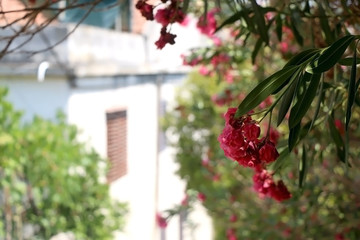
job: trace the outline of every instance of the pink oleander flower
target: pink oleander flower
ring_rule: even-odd
[[[181,205],[184,206],[188,206],[189,204],[189,197],[186,193],[183,199],[182,198]]]
[[[226,235],[226,236],[228,240],[237,240],[235,229],[231,228],[229,228],[228,230],[227,228]]]
[[[265,196],[271,191],[269,190],[276,187],[272,176],[267,170],[263,169],[264,170],[256,171],[253,177],[253,186],[254,190],[264,196]]]
[[[159,213],[156,214],[156,219],[157,225],[161,228],[165,228],[167,227],[167,223],[166,218],[165,218]]]
[[[206,195],[203,193],[199,192],[197,196],[198,200],[201,200],[199,201],[204,202],[206,199]]]
[[[201,33],[210,37],[215,33],[217,23],[215,17],[215,13],[216,13],[220,10],[216,9],[212,9],[212,10],[208,12],[205,19],[204,18],[203,16],[199,18],[198,22],[197,23],[197,27]]]
[[[211,64],[215,67],[217,67],[219,64],[224,63],[228,63],[231,59],[227,54],[221,53],[221,54],[213,56],[211,60]]]
[[[278,140],[280,137],[280,133],[275,129],[271,127],[270,130],[269,137],[270,141],[274,143],[274,145],[277,145]]]
[[[290,193],[285,185],[282,180],[278,181],[277,185],[274,181],[271,173],[264,169],[261,170],[257,170],[254,175],[253,178],[254,185],[253,186],[255,191],[256,191],[261,195],[259,196],[266,197],[264,196],[270,197],[280,202],[291,198],[291,194]]]
[[[240,164],[246,167],[255,167],[261,165],[261,162],[259,158],[258,146],[260,142],[256,137],[260,135],[260,129],[255,121],[252,120],[250,116],[243,116],[239,118],[235,119],[234,116],[236,112],[237,108],[229,108],[225,115],[225,119],[226,123],[222,133],[219,135],[218,140],[220,142],[220,146],[223,150],[225,155],[226,156],[236,161]]]
[[[342,122],[340,121],[342,120],[337,119],[333,122],[335,122],[335,126],[341,135],[344,135],[345,133],[345,128]]]
[[[204,76],[210,76],[212,73],[212,71],[205,66],[203,65],[201,65],[199,69],[199,73]]]
[[[229,222],[236,222],[238,219],[236,215],[234,214],[231,215],[229,220],[231,221]]]
[[[163,9],[159,9],[156,13],[155,16],[155,20],[161,24],[165,27],[172,23],[176,22],[181,23],[184,21],[185,17],[185,15],[180,8],[176,6],[176,2],[174,5],[173,3]]]
[[[279,156],[279,154],[274,144],[274,143],[269,140],[266,140],[264,145],[260,148],[259,153],[260,160],[266,162],[266,163],[270,163],[276,160]]]
[[[175,44],[175,40],[176,35],[172,34],[168,32],[167,33],[166,27],[163,27],[161,30],[160,34],[161,34],[159,39],[155,43],[158,49],[162,49],[168,43],[172,45]]]
[[[275,188],[271,188],[270,191],[270,196],[274,199],[280,202],[291,198],[292,197],[291,193],[290,193],[285,185],[281,179],[277,184]]]
[[[136,3],[135,7],[141,12],[142,16],[146,18],[148,20],[154,20],[154,17],[153,12],[154,6],[145,2],[148,0],[140,0]]]

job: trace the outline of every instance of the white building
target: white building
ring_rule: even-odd
[[[180,54],[189,48],[197,45],[203,41],[194,28],[187,30],[174,25],[173,30],[178,36],[175,47],[166,46],[162,51],[156,50],[153,43],[158,36],[158,31],[153,31],[154,27],[150,26],[147,32],[152,32],[146,37],[137,34],[115,32],[97,28],[82,26],[54,49],[25,59],[20,53],[7,56],[0,65],[0,84],[9,88],[9,99],[17,109],[25,110],[25,119],[30,120],[35,114],[52,120],[59,108],[67,114],[68,122],[76,125],[83,131],[80,140],[88,142],[102,156],[112,158],[112,169],[109,177],[112,197],[129,203],[129,213],[124,233],[118,233],[116,239],[123,240],[165,240],[160,234],[160,230],[155,221],[156,212],[170,208],[175,204],[179,204],[184,196],[185,185],[174,173],[177,168],[173,158],[173,150],[164,143],[159,124],[159,118],[167,106],[171,106],[174,98],[174,90],[186,77],[186,71],[181,66]],[[41,50],[47,44],[56,42],[71,30],[71,25],[60,25],[47,28],[42,35],[37,35],[22,49]],[[203,209],[199,208],[193,215],[193,221],[199,224],[194,240],[212,240],[211,221],[206,215]],[[166,240],[187,240],[192,238],[185,235],[181,237],[178,218],[173,218],[166,230]]]

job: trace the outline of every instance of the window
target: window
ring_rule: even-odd
[[[115,111],[110,111],[106,113],[107,129],[107,152],[108,158],[110,162],[110,168],[107,177],[109,183],[113,182],[123,176],[127,173],[127,114],[126,110],[117,110]]]

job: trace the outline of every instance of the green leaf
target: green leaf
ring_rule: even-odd
[[[262,13],[261,6],[259,6],[256,2],[256,0],[251,0],[251,3],[254,11],[254,15],[255,21],[257,25],[257,29],[259,34],[261,38],[265,43],[267,46],[269,42],[268,30],[265,23],[264,14]]]
[[[302,189],[305,178],[306,171],[307,165],[306,166],[307,158],[307,152],[304,144],[303,143],[302,150],[302,157],[300,162],[299,160],[299,187]]]
[[[331,115],[328,119],[329,130],[330,132],[331,137],[334,142],[336,147],[337,153],[338,158],[343,162],[346,163],[345,145],[344,141],[335,125],[334,119]]]
[[[346,113],[345,126],[346,131],[348,131],[348,127],[350,122],[351,117],[351,113],[352,107],[354,103],[355,99],[355,95],[357,90],[356,85],[356,64],[357,56],[356,47],[355,47],[353,59],[354,59],[351,69],[350,79],[348,87],[348,97]]]
[[[307,49],[292,57],[289,61],[285,66],[285,67],[287,66],[298,65],[304,62],[320,52],[320,50],[318,49]]]
[[[334,38],[335,38],[333,33],[331,30],[329,23],[329,19],[324,17],[320,17],[320,22],[321,28],[324,33],[326,42],[330,45],[331,44],[334,42]],[[323,8],[322,4],[318,4],[319,8],[319,12],[321,16],[326,16],[326,13],[324,9]]]
[[[282,40],[282,23],[281,14],[278,14],[276,17],[276,31],[279,42],[283,41]]]
[[[215,32],[219,31],[221,29],[225,26],[233,23],[241,19],[242,18],[244,13],[242,11],[238,11],[240,12],[237,12],[228,18],[218,27],[217,28]]]
[[[357,63],[355,64],[360,64],[360,59],[357,58],[356,61],[355,59],[351,57],[349,57],[341,59],[337,62],[341,65],[346,66],[352,66],[354,62],[354,61]]]
[[[311,130],[317,118],[320,108],[322,100],[324,95],[323,91],[325,83],[324,85],[323,77],[320,83],[318,98],[316,105],[315,112],[313,116],[313,118],[310,125],[308,132]]]
[[[235,117],[239,117],[247,113],[253,109],[257,106],[270,95],[273,91],[277,89],[290,77],[291,77],[298,68],[298,66],[290,66],[279,71],[275,73],[269,77],[258,84],[245,98],[238,107]]]
[[[293,148],[296,144],[299,137],[300,133],[301,126],[299,122],[295,127],[290,129],[288,141],[288,147],[290,152],[291,152]]]
[[[254,49],[252,53],[252,64],[254,64],[256,59],[256,57],[258,53],[262,46],[263,41],[262,38],[259,38],[256,43]]]
[[[294,74],[291,78],[298,77],[297,81],[292,82],[290,86],[288,88],[286,92],[282,98],[282,101],[279,109],[277,122],[277,126],[279,126],[280,125],[289,109],[294,98],[294,94],[296,89],[298,85],[299,80],[300,76],[296,74]]]
[[[303,76],[309,75],[311,76],[310,84],[309,85],[305,91],[302,98],[298,100],[298,101],[291,110],[290,112],[289,123],[289,128],[292,128],[299,123],[306,113],[311,105],[312,102],[316,95],[317,90],[319,85],[321,74],[315,74],[311,75],[310,74],[306,72]]]
[[[316,64],[316,61],[315,63],[315,67],[311,70],[315,73],[321,73],[327,71],[337,63],[347,48],[354,39],[355,37],[352,35],[348,35],[344,37],[343,37],[335,42],[329,47],[323,51],[320,56]]]
[[[301,19],[297,16],[300,14],[296,11],[291,11],[291,15],[290,20],[291,18],[290,27],[291,28],[295,38],[299,45],[303,46],[303,38],[298,29],[297,23],[300,22]]]

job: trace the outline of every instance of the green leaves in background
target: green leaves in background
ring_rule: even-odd
[[[352,107],[354,103],[355,99],[355,95],[357,91],[356,82],[356,74],[357,66],[356,68],[357,62],[357,51],[356,53],[357,44],[356,44],[353,56],[353,61],[351,69],[351,73],[348,88],[348,96],[346,113],[345,126],[347,132],[351,117],[351,113]]]
[[[299,162],[299,187],[302,188],[305,179],[307,168],[307,153],[305,145],[303,143],[302,148],[302,156],[300,161]]]
[[[340,160],[345,163],[345,144],[343,139],[339,131],[336,127],[334,119],[331,115],[328,119],[328,123],[329,127],[330,135],[335,144],[337,152],[337,155]]]
[[[261,6],[258,5],[255,0],[251,0],[252,7],[254,12],[254,16],[257,28],[257,31],[260,36],[260,37],[265,44],[268,45],[269,43],[268,29],[266,26],[264,15],[262,11],[261,10]]]

